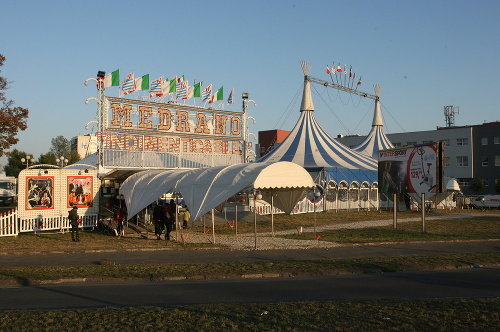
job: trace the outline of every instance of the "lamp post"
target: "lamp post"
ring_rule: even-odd
[[[60,157],[56,159],[56,163],[60,164],[60,167],[62,168],[65,166],[63,165],[68,163],[68,159],[67,159],[63,156]]]
[[[29,163],[34,164],[35,160],[32,156],[26,156],[26,158],[21,158],[21,162],[26,165],[26,169],[27,168],[29,167]]]
[[[243,94],[242,92],[243,108],[243,122],[242,124],[244,145],[243,148],[243,163],[249,162],[248,161],[248,157],[247,144],[249,132],[248,134],[248,119],[251,118],[254,122],[255,124],[255,119],[252,119],[254,118],[248,116],[248,102],[252,102],[256,108],[257,104],[254,100],[247,99],[249,98],[249,94],[245,92]]]

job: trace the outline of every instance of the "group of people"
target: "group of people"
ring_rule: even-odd
[[[161,236],[164,230],[165,234],[164,236],[165,240],[170,240],[170,235],[172,231],[176,229],[176,221],[177,205],[172,198],[169,203],[159,204],[156,205],[153,210],[153,222],[155,226],[155,234],[158,240],[161,239]],[[187,228],[187,223],[190,218],[190,214],[187,208],[183,215],[183,228]]]
[[[171,231],[175,229],[175,224],[177,208],[175,201],[171,198],[170,203],[158,204],[154,207],[153,214],[153,222],[155,226],[155,234],[160,241],[164,229],[165,231],[165,240],[170,240],[170,235]]]

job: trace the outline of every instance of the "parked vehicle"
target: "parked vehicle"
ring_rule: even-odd
[[[486,208],[493,209],[491,208],[500,209],[500,195],[484,195],[486,196],[481,196],[477,197],[474,201],[470,202],[474,205],[475,208],[484,209]]]
[[[8,177],[0,175],[0,205],[9,205],[13,204],[16,200],[16,183],[15,178],[11,177]]]

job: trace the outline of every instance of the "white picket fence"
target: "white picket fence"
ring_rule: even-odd
[[[67,216],[54,216],[44,217],[42,216],[34,218],[20,219],[18,217],[17,208],[5,213],[0,214],[0,237],[11,236],[16,236],[20,233],[25,232],[34,232],[36,233],[44,231],[56,231],[63,232],[69,230],[71,227]],[[81,217],[82,221],[81,228],[92,228],[97,225],[98,215],[86,215]]]

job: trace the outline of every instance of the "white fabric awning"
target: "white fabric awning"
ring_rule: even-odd
[[[261,163],[239,164],[223,167],[157,171],[159,170],[145,171],[133,175],[126,180],[120,188],[120,192],[124,197],[128,212],[128,218],[132,217],[153,202],[164,193],[174,191],[180,192],[191,213],[194,221],[231,197],[246,188],[265,189],[275,188],[282,190],[275,193],[290,196],[286,201],[294,200],[298,191],[302,192],[306,189],[314,187],[314,181],[304,168],[291,162],[278,162],[276,163]],[[298,198],[293,202],[294,206]],[[290,192],[294,193],[291,198]]]

